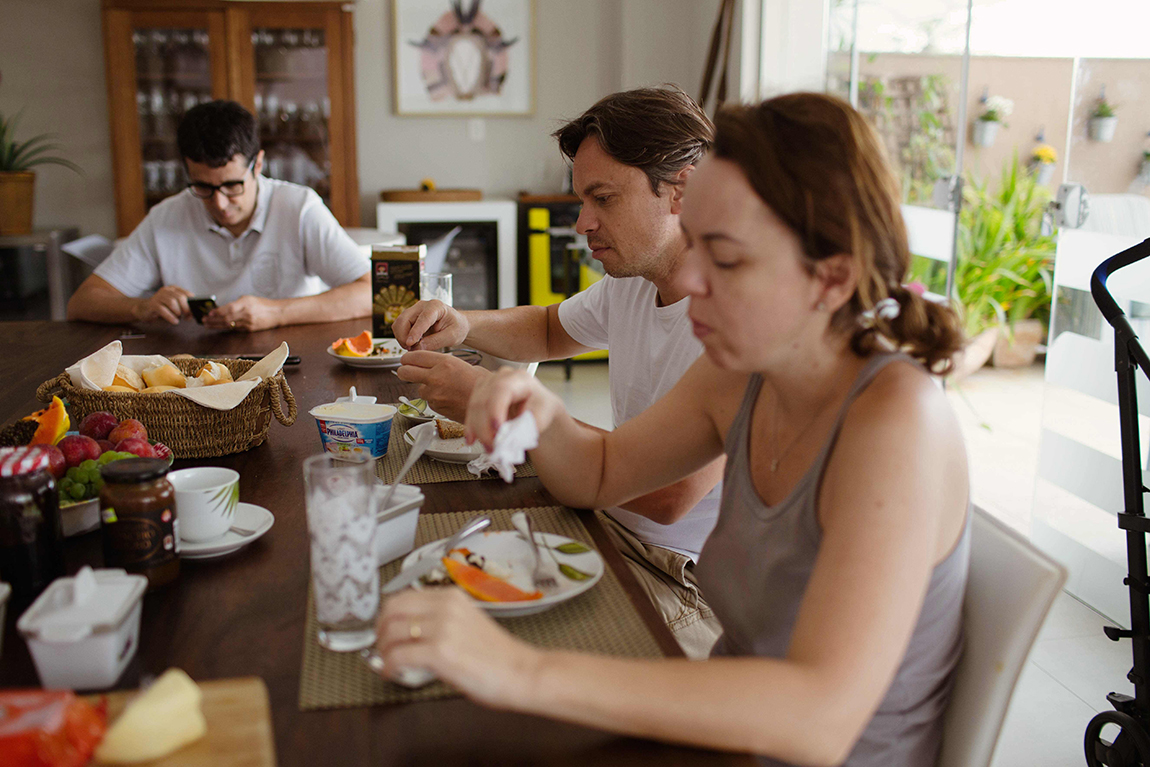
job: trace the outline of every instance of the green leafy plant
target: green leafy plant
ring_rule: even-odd
[[[15,135],[18,122],[21,115],[18,113],[9,119],[0,113],[0,172],[10,172],[27,171],[38,165],[47,164],[61,165],[81,174],[81,169],[71,161],[50,153],[60,149],[61,145],[53,142],[54,134],[40,134],[22,142],[17,141]]]
[[[1105,97],[1100,97],[1097,102],[1091,114],[1091,118],[1108,118],[1117,116],[1115,106],[1108,102]]]
[[[971,337],[992,326],[999,325],[1009,330],[1015,322],[1031,317],[1049,323],[1053,260],[1055,249],[1054,236],[1041,234],[1041,224],[1051,193],[1022,168],[1016,152],[1012,160],[1005,165],[997,188],[991,189],[989,184],[971,181],[966,185],[959,222],[958,255],[955,278],[956,297],[963,310],[966,333]]]

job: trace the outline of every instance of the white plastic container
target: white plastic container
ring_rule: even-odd
[[[6,606],[11,594],[11,585],[0,581],[0,655],[2,655],[3,643],[3,627],[5,626]]]
[[[381,566],[413,551],[419,512],[425,497],[417,486],[401,484],[397,487],[388,509],[380,509],[377,513],[377,528],[375,540],[377,565]],[[381,503],[390,486],[380,485],[375,489]]]
[[[137,651],[142,600],[148,580],[142,575],[130,575],[121,569],[92,570],[85,565],[74,577],[57,578],[24,613],[17,622],[17,628],[27,642],[43,687],[50,689],[103,689],[113,686]]]
[[[324,451],[332,453],[334,457],[351,459],[364,458],[379,459],[387,453],[392,421],[397,411],[394,406],[362,401],[368,398],[361,398],[351,401],[339,401],[316,406],[309,411],[316,421]]]

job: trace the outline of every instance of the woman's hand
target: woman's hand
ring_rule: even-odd
[[[540,435],[544,433],[560,413],[564,412],[562,401],[545,387],[537,378],[525,372],[504,369],[491,376],[487,376],[478,381],[474,387],[467,409],[465,437],[469,445],[478,440],[490,451],[499,428],[505,422],[519,416],[525,409],[533,413]]]
[[[489,706],[508,708],[519,708],[528,699],[544,652],[511,636],[459,589],[451,587],[418,591],[408,590],[387,599],[378,620],[376,649],[384,661],[384,674],[396,679],[401,668],[420,668],[428,670],[472,699]]]

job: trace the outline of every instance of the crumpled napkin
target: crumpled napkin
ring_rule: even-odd
[[[506,483],[512,483],[515,473],[515,467],[526,461],[526,452],[538,446],[539,432],[532,412],[526,411],[520,415],[502,424],[497,432],[492,450],[484,453],[467,464],[467,469],[478,477],[490,469],[495,469]]]
[[[258,362],[237,381],[231,383],[175,389],[174,392],[203,406],[224,411],[232,409],[239,405],[262,380],[278,373],[288,355],[288,347],[285,341],[275,350]],[[113,382],[118,363],[139,373],[156,365],[173,364],[164,355],[122,355],[122,343],[116,340],[66,369],[74,386],[81,389],[101,390]]]

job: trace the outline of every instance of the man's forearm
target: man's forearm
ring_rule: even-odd
[[[372,312],[370,284],[363,280],[357,280],[316,295],[287,299],[281,299],[277,302],[280,308],[280,325],[332,322],[370,316]]]
[[[483,352],[512,361],[533,362],[548,359],[547,330],[547,308],[539,306],[521,306],[507,309],[462,312],[471,328],[464,342]]]
[[[112,289],[101,289],[86,282],[71,297],[67,306],[67,319],[72,320],[105,323],[125,323],[137,321],[139,317],[138,310],[148,300],[128,297]]]

